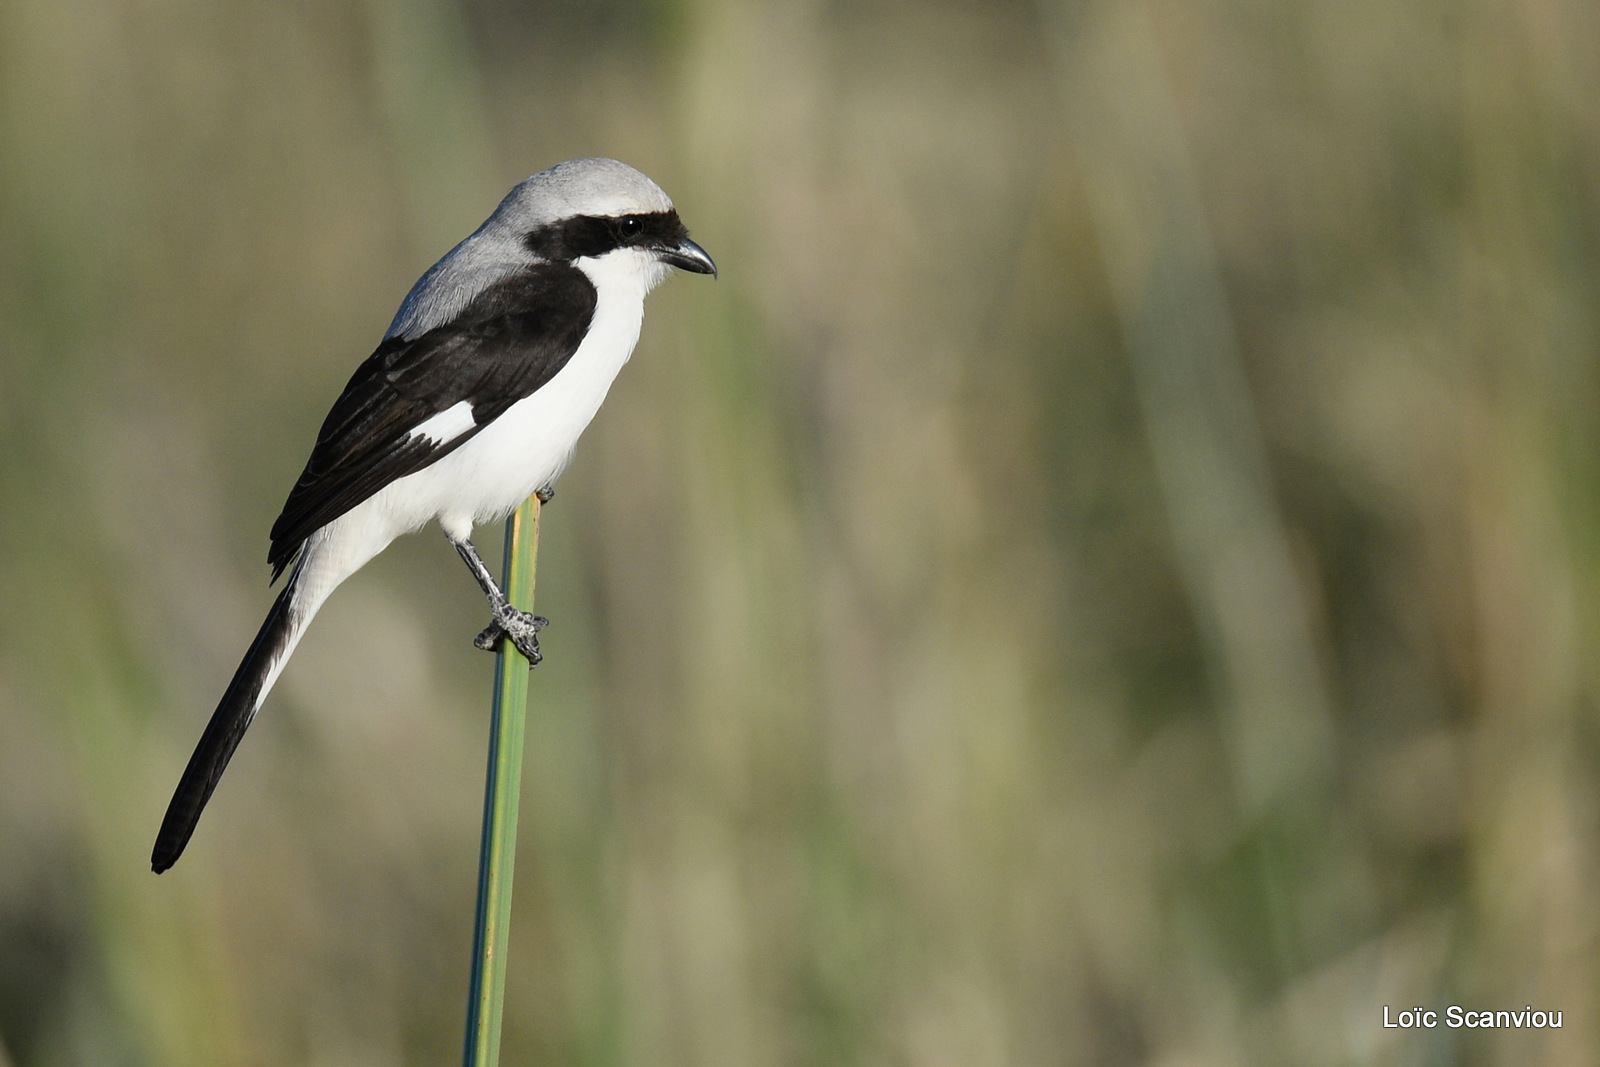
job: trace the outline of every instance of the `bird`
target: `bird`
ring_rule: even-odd
[[[545,501],[640,336],[645,296],[674,269],[717,276],[714,260],[689,235],[668,195],[640,170],[610,158],[580,158],[560,163],[515,185],[485,222],[424,273],[409,291],[376,349],[358,366],[321,426],[311,454],[270,532],[271,581],[290,575],[235,672],[178,783],[152,848],[152,870],[159,875],[179,860],[228,762],[312,619],[334,589],[397,538],[436,520],[487,597],[493,620],[473,644],[492,650],[508,639],[534,666],[541,658],[537,635],[548,621],[512,606],[469,539],[473,526],[503,519],[532,494]]]

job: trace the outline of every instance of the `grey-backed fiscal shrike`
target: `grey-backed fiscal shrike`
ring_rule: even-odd
[[[674,268],[715,275],[713,259],[690,239],[670,200],[645,174],[612,159],[588,158],[564,162],[517,185],[484,223],[425,273],[407,295],[377,350],[359,366],[324,422],[309,460],[272,529],[268,558],[275,581],[287,569],[291,575],[227,688],[180,780],[155,842],[151,865],[158,874],[177,861],[229,760],[313,616],[334,589],[399,536],[437,520],[488,597],[494,620],[474,643],[488,649],[509,638],[534,664],[540,660],[537,636],[545,621],[511,606],[469,540],[473,525],[502,519],[535,491],[547,497],[640,335],[645,295]]]

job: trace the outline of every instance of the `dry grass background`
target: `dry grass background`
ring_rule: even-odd
[[[659,179],[723,270],[717,284],[681,277],[652,297],[643,340],[546,515],[539,607],[556,621],[534,684],[505,1048],[507,1063],[595,1065],[1591,1064],[1599,1060],[1600,684],[1600,10],[1582,0],[1069,0],[830,4],[789,0],[247,2],[4,0],[0,42],[0,1063],[147,1065],[440,1063],[460,1054],[490,663],[470,647],[482,600],[436,532],[401,542],[334,596],[242,749],[183,863],[158,880],[145,861],[163,806],[204,719],[266,606],[265,533],[329,403],[414,278],[526,174],[579,153],[620,156]],[[1560,1008],[1564,1029],[1530,1034],[1382,1030],[1382,1005]]]

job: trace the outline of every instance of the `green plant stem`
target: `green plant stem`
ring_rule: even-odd
[[[497,655],[470,988],[464,1060],[465,1067],[494,1067],[498,1064],[504,995],[526,708],[530,664],[509,640],[504,640]],[[525,611],[533,607],[540,507],[537,497],[531,497],[507,520],[504,590],[513,605]]]

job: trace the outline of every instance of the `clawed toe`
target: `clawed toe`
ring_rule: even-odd
[[[497,650],[502,640],[508,637],[533,667],[542,661],[537,634],[550,624],[547,618],[508,607],[504,615],[499,616],[474,638],[473,644],[480,649],[491,651]]]
[[[495,651],[506,634],[497,622],[492,622],[473,638],[474,647],[486,651]]]

